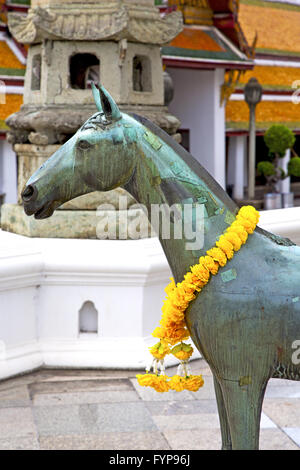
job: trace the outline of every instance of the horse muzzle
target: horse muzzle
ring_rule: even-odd
[[[21,194],[22,199],[24,204],[24,209],[25,213],[29,216],[34,215],[35,219],[44,219],[50,217],[53,213],[55,209],[55,202],[51,201],[41,205],[38,205],[36,202],[38,195],[38,191],[35,185],[32,184],[25,187]]]

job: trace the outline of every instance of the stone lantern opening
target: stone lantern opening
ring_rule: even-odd
[[[152,92],[152,84],[151,63],[149,57],[145,56],[137,55],[133,58],[133,90],[139,92]]]
[[[98,58],[93,54],[87,53],[79,53],[74,55],[70,59],[70,82],[71,88],[76,89],[85,89],[89,88],[90,82],[93,81],[99,84],[100,72],[100,62]]]
[[[37,54],[33,56],[32,61],[32,66],[31,85],[31,90],[35,91],[40,90],[41,80],[41,54]]]

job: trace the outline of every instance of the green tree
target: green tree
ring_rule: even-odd
[[[264,176],[271,191],[272,192],[278,192],[276,185],[281,180],[289,176],[300,176],[300,158],[295,154],[289,162],[287,172],[282,169],[280,165],[280,160],[285,156],[287,149],[292,149],[295,143],[296,138],[294,134],[287,126],[279,124],[274,124],[265,132],[264,139],[265,143],[269,150],[269,161],[263,161],[258,164],[257,169],[259,174]]]

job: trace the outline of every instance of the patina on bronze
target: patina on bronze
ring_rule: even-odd
[[[242,248],[234,257],[210,282],[190,305],[186,313],[186,321],[194,343],[208,363],[213,373],[222,433],[223,449],[258,449],[261,410],[266,385],[271,377],[300,380],[300,365],[293,363],[293,342],[300,339],[300,249],[291,242],[257,228]],[[172,238],[166,241],[159,232],[160,240],[176,281],[181,281],[188,270],[216,241],[232,221],[238,210],[237,206],[199,163],[169,136],[146,119],[121,113],[113,99],[103,87],[97,90],[94,86],[93,90],[98,112],[89,119],[68,142],[63,145],[30,179],[23,192],[24,209],[27,215],[34,215],[38,219],[49,217],[63,203],[73,198],[96,190],[105,191],[122,186],[150,210],[151,204],[192,204],[198,202],[205,205],[204,227],[205,231],[204,246],[200,251],[185,250],[187,240]]]

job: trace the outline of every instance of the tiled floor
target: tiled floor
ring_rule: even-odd
[[[220,449],[221,441],[219,422],[211,372],[203,359],[192,363],[193,373],[202,373],[205,381],[204,387],[197,392],[169,392],[161,395],[151,389],[138,386],[135,377],[135,371],[44,370],[0,382],[0,449],[78,449],[136,450],[140,449],[159,450],[207,450]],[[260,449],[293,450],[300,449],[300,382],[273,379],[269,382],[264,402],[260,438]]]

